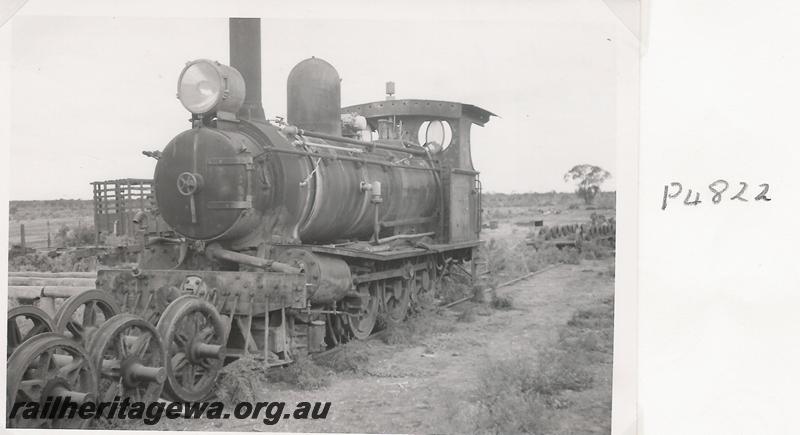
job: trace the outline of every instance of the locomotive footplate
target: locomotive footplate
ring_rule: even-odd
[[[226,361],[248,354],[263,360],[269,365],[280,365],[291,361],[291,350],[295,345],[290,332],[294,327],[288,312],[306,308],[308,298],[305,274],[295,273],[240,271],[159,270],[118,269],[97,271],[97,288],[114,296],[120,307],[120,312],[135,314],[166,331],[170,331],[169,325],[180,325],[183,310],[190,313],[189,317],[202,315],[207,317],[207,323],[218,325],[214,328],[221,336],[221,348],[218,344],[201,347],[214,350],[214,356]],[[168,342],[171,337],[161,337]],[[179,397],[186,392],[174,394]],[[205,303],[208,308],[201,308]]]
[[[130,312],[141,315],[146,319],[151,318],[180,296],[190,294],[210,302],[222,314],[235,314],[258,315],[270,311],[285,308],[304,308],[306,304],[306,280],[304,275],[270,272],[177,270],[106,269],[97,272],[97,288],[112,294],[119,304],[123,312]]]
[[[444,253],[459,250],[468,250],[481,246],[484,241],[476,240],[466,241],[442,244],[428,244],[419,242],[412,246],[408,245],[392,246],[387,244],[375,245],[368,242],[352,242],[336,245],[276,245],[280,247],[307,248],[313,252],[340,256],[345,257],[384,261],[388,261],[412,258],[432,253]]]

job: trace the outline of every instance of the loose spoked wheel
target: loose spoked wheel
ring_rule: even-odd
[[[421,293],[428,292],[432,290],[432,280],[428,269],[423,269],[417,273],[418,287],[418,291]]]
[[[31,305],[20,305],[9,310],[7,319],[7,358],[23,343],[36,335],[48,332],[53,332],[54,328],[50,317],[46,312],[39,308]]]
[[[74,339],[86,345],[90,337],[102,323],[119,313],[120,309],[116,301],[108,293],[98,290],[88,290],[68,298],[56,314],[54,321],[54,331]]]
[[[166,379],[165,356],[157,330],[153,326],[137,316],[124,313],[113,317],[101,325],[92,336],[87,349],[98,372],[98,396],[100,401],[111,402],[117,396],[141,402],[154,402],[159,399]]]
[[[67,399],[78,406],[86,402],[95,401],[97,388],[95,368],[88,355],[80,345],[58,333],[43,333],[32,338],[17,348],[7,361],[7,427],[81,428],[86,428],[92,419],[82,419],[76,416],[70,417],[69,412],[62,418],[43,419],[35,418],[23,418],[25,408],[17,409],[15,417],[10,417],[17,402],[32,402],[43,404],[51,397],[54,404],[59,397],[61,403],[65,403]]]
[[[377,320],[380,302],[377,290],[377,282],[363,283],[358,285],[357,290],[362,299],[361,303],[361,307],[358,315],[349,316],[347,325],[349,330],[356,339],[361,340],[368,338],[372,332]]]
[[[164,311],[156,328],[162,338],[166,352],[166,371],[167,379],[164,390],[165,395],[174,400],[191,401],[200,401],[208,396],[224,363],[226,328],[216,308],[210,303],[192,295],[184,295],[172,302]]]
[[[409,280],[401,279],[396,279],[387,281],[384,288],[384,299],[386,310],[386,320],[390,323],[401,323],[405,318],[409,307],[410,293],[410,289]]]

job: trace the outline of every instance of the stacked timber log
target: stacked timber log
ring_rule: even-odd
[[[61,298],[67,298],[77,293],[96,288],[96,272],[9,272],[8,298],[16,299],[21,304],[31,304],[37,300],[40,307],[50,314],[54,314],[54,299]]]

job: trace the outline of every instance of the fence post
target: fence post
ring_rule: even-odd
[[[48,249],[51,248],[51,238],[50,223],[48,219],[47,224],[47,247]]]
[[[24,223],[21,223],[20,226],[20,244],[22,248],[25,248],[26,243],[25,238],[25,227]]]

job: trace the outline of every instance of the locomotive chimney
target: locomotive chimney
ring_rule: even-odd
[[[229,18],[230,65],[237,69],[244,79],[246,91],[245,99],[238,116],[245,119],[265,119],[261,94],[261,55],[260,18]]]

